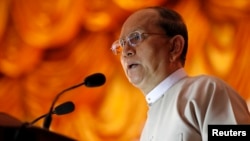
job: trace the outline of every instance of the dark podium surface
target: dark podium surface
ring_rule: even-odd
[[[33,126],[26,126],[28,125],[21,122],[17,119],[7,114],[3,113],[0,112],[0,141],[75,141],[75,140],[60,134],[49,131],[45,129]]]

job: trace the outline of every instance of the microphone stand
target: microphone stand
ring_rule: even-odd
[[[48,129],[49,129],[52,119],[52,114],[54,106],[56,102],[63,93],[65,93],[65,92],[70,90],[81,86],[85,84],[85,82],[78,84],[70,87],[64,90],[58,94],[56,96],[52,103],[52,104],[49,111],[47,115],[43,115],[41,118],[44,116],[46,116],[43,124],[43,128]]]
[[[51,125],[53,110],[55,103],[62,94],[65,93],[65,92],[78,87],[82,85],[86,85],[88,87],[95,87],[100,86],[104,84],[106,80],[105,76],[101,73],[96,73],[91,75],[86,78],[85,78],[84,82],[81,83],[68,88],[64,90],[58,94],[56,96],[52,103],[51,107],[50,108],[49,112],[45,118],[43,125],[43,128],[48,129],[49,129],[50,123]]]

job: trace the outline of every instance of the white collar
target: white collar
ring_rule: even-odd
[[[184,77],[188,75],[187,74],[184,69],[185,68],[181,68],[179,69],[170,75],[166,78],[160,83],[151,91],[146,95],[146,100],[149,105],[151,105],[161,97],[171,86]]]

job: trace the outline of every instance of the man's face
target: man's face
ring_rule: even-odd
[[[135,13],[128,18],[125,22],[122,29],[120,38],[125,38],[131,33],[135,31],[139,31],[141,33],[158,33],[162,35],[150,34],[145,34],[145,36],[140,43],[139,43],[134,47],[130,46],[126,41],[126,45],[123,48],[121,55],[121,63],[125,73],[129,81],[134,85],[139,88],[145,93],[147,93],[167,76],[169,72],[168,70],[169,66],[169,54],[170,38],[167,37],[164,32],[160,27],[156,26],[157,19],[159,18],[157,12],[151,9],[146,9]]]

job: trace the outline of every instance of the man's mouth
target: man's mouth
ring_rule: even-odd
[[[128,69],[131,69],[136,67],[137,66],[139,65],[137,64],[130,64],[129,66],[128,64]]]

